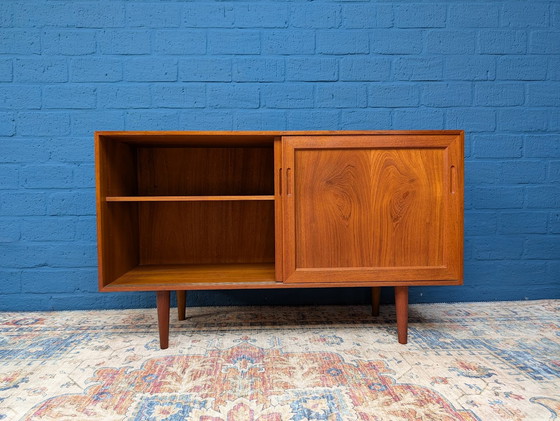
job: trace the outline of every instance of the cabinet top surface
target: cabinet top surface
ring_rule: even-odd
[[[396,135],[403,134],[436,135],[440,134],[455,135],[459,135],[465,133],[461,130],[318,130],[316,131],[95,131],[96,136],[124,137],[135,136],[280,136],[333,135]]]

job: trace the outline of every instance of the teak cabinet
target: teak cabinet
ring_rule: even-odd
[[[462,283],[463,261],[463,131],[327,131],[321,132],[96,132],[95,140],[100,291],[156,291],[161,348],[168,347],[170,291],[176,291],[180,320],[185,318],[185,290],[334,287],[372,287],[373,313],[378,313],[380,286],[394,286],[399,343],[407,343],[408,285],[457,285]]]

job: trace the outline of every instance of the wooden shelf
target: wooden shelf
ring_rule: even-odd
[[[195,265],[140,265],[127,272],[105,287],[103,291],[124,291],[128,290],[141,291],[149,291],[171,289],[182,289],[199,285],[205,289],[214,289],[220,285],[247,284],[262,283],[266,284],[275,283],[275,270],[274,263],[249,263],[247,264],[217,264]]]
[[[231,196],[221,195],[215,196],[112,196],[106,197],[106,202],[190,202],[213,201],[274,201],[274,195],[233,195]]]

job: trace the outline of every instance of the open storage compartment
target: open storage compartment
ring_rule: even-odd
[[[179,289],[187,285],[217,283],[274,282],[274,138],[269,136],[188,135],[184,134],[162,138],[149,134],[97,135],[96,142],[98,188],[100,283],[100,290],[138,290]]]

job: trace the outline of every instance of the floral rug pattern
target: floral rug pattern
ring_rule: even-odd
[[[187,308],[187,320],[180,322],[172,315],[169,349],[159,350],[155,310],[84,311],[43,313],[0,313],[0,420],[198,420],[209,421],[354,420],[560,420],[560,300],[520,302],[410,305],[409,345],[397,344],[393,306],[382,306],[380,317],[371,317],[369,307],[237,307]]]

